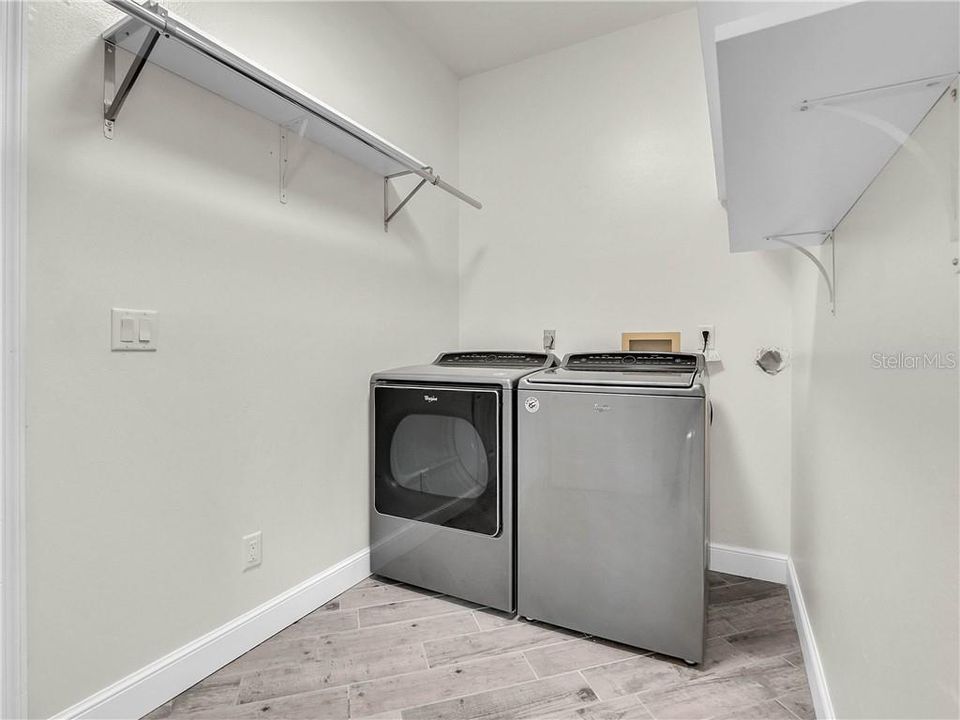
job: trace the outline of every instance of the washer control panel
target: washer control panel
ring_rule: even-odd
[[[534,368],[550,367],[554,364],[553,356],[547,353],[507,352],[495,351],[471,351],[467,352],[442,353],[433,364],[444,366],[477,367]]]
[[[567,370],[584,370],[595,371],[599,370],[677,372],[693,372],[697,370],[698,355],[683,353],[651,352],[608,352],[606,353],[581,353],[568,355],[563,365]]]

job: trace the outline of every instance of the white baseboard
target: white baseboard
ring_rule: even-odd
[[[55,716],[59,718],[96,718],[105,720],[115,718],[139,718],[151,711],[307,614],[320,607],[370,574],[369,547],[351,556],[233,620],[146,666]]]
[[[709,568],[714,571],[768,581],[783,584],[787,581],[787,556],[783,554],[720,544],[710,543]]]
[[[830,696],[825,674],[796,572],[792,559],[787,561],[787,585],[791,598],[796,623],[800,639],[804,661],[816,716],[820,720],[832,720],[836,717]]]

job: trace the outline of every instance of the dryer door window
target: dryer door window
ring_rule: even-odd
[[[374,482],[375,506],[379,513],[487,535],[496,535],[500,532],[499,455],[500,427],[500,397],[498,389],[474,388],[376,386],[374,390],[375,433]]]

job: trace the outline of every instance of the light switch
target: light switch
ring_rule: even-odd
[[[134,341],[135,337],[135,320],[131,317],[122,317],[120,321],[120,341],[126,343],[130,343]]]
[[[158,335],[157,312],[150,310],[138,310],[119,308],[112,308],[111,313],[111,349],[115,351],[153,351],[157,350]]]

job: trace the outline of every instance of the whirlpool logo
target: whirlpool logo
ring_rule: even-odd
[[[431,403],[439,401],[437,400],[439,399],[435,396],[429,395],[424,395],[423,397],[426,402]]]

